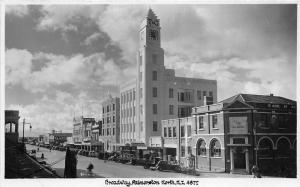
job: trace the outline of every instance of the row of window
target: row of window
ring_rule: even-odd
[[[200,92],[202,91],[198,90],[197,93],[197,99],[200,100],[201,100],[203,96],[204,99],[204,96],[208,96],[207,95],[207,91]],[[209,97],[213,97],[213,92],[211,91],[209,91],[209,96],[208,94]]]
[[[212,124],[212,128],[218,128],[218,118],[217,114],[215,115],[210,115],[211,117]],[[204,116],[199,116],[198,121],[198,129],[204,129]]]
[[[102,122],[103,124],[108,123],[112,123],[110,122],[114,123],[116,121],[115,116],[111,116],[113,117],[107,117],[102,119]],[[111,120],[112,120],[112,121],[111,122]]]
[[[177,130],[176,126],[172,126],[174,127],[164,127],[163,132],[163,136],[166,137],[174,137],[178,136],[176,134],[176,128]],[[187,135],[187,137],[191,137],[191,125],[188,125],[187,127],[187,131],[185,130],[185,126],[181,126],[180,131],[180,137],[185,137],[185,135]],[[185,134],[186,132],[187,134]]]
[[[221,146],[220,142],[216,139],[213,139],[210,144],[209,148],[210,152],[210,156],[213,157],[221,157]],[[202,139],[198,141],[196,148],[197,155],[206,156],[207,156],[206,146],[206,142]]]
[[[121,114],[122,118],[127,117],[134,117],[135,115],[135,107],[134,106],[126,109],[121,110]]]
[[[135,92],[136,94],[135,90],[131,90],[133,91],[130,91],[126,93],[122,93],[121,96],[121,102],[122,104],[130,102],[134,100],[135,100]]]
[[[102,130],[102,134],[100,135],[104,136],[115,135],[115,128],[105,128],[107,129],[103,128]]]
[[[111,111],[115,111],[115,104],[114,103],[112,104],[105,106],[107,107],[102,107],[102,111],[104,113],[102,114],[107,113]],[[105,109],[106,109],[106,110],[105,111]]]
[[[131,124],[132,123],[128,124],[121,124],[120,128],[121,126],[120,130],[121,128],[121,132],[135,132],[135,123]]]

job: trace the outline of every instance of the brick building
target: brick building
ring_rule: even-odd
[[[175,155],[182,162],[188,165],[188,159],[190,154],[195,155],[195,167],[200,170],[215,171],[238,173],[249,173],[253,165],[258,165],[263,174],[274,175],[278,175],[281,170],[289,171],[289,176],[296,176],[296,102],[282,97],[272,95],[261,95],[239,94],[215,104],[202,106],[193,108],[192,116],[187,118],[164,120],[162,122],[162,132],[164,152],[164,157],[166,160],[167,155]]]

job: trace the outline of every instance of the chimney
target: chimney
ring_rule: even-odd
[[[272,93],[270,93],[270,96],[273,97],[275,95]]]

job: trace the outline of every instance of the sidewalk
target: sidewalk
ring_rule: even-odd
[[[24,153],[23,154],[21,150],[19,150],[19,145],[12,145],[5,147],[5,178],[7,179],[22,178],[58,178],[58,176],[54,173],[48,170],[43,166],[29,156],[28,154]]]

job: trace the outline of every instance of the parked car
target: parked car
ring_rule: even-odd
[[[150,169],[153,170],[165,171],[167,170],[171,171],[170,170],[172,171],[181,172],[181,168],[180,165],[176,164],[171,164],[166,161],[162,160],[160,160],[155,166],[151,166]]]
[[[33,149],[29,152],[29,156],[35,159],[36,159],[36,151],[37,150]]]
[[[148,169],[153,166],[156,166],[157,164],[161,159],[160,157],[155,157],[154,159],[150,160],[146,160],[144,165],[144,169]]]
[[[90,151],[88,154],[89,157],[97,157],[97,155],[95,151]]]
[[[147,160],[146,158],[133,158],[131,164],[134,165],[140,165],[144,166],[146,164]]]

